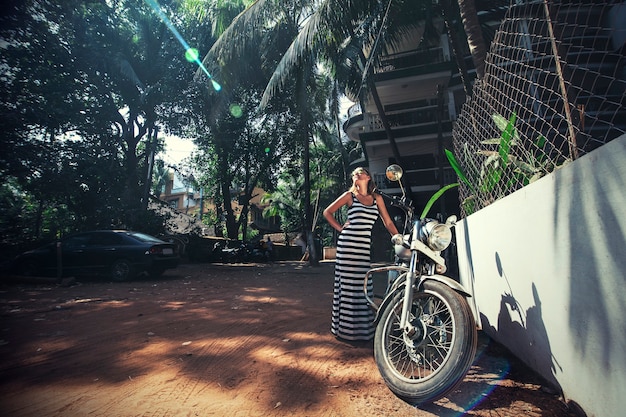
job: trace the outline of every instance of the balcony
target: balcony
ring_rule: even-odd
[[[438,130],[437,122],[438,118],[436,105],[430,105],[415,109],[415,108],[404,111],[397,111],[386,115],[391,128],[394,130],[394,134],[399,138],[404,137],[436,134]],[[349,111],[350,118],[344,123],[344,130],[352,140],[374,140],[385,139],[386,136],[380,115],[375,113],[359,114],[360,106],[353,106]],[[452,126],[451,118],[448,107],[444,105],[442,113],[443,127],[444,131],[450,131]]]
[[[440,168],[434,166],[433,168],[413,169],[405,170],[403,177],[414,192],[431,191],[437,191],[440,187],[439,174]],[[379,188],[389,193],[399,193],[400,190],[397,182],[389,181],[384,173],[373,173],[373,178]],[[443,185],[454,183],[458,180],[454,170],[448,166],[443,168]]]
[[[441,63],[449,61],[450,57],[445,55],[442,47],[436,47],[438,48],[422,49],[416,50],[390,55],[385,56],[381,58],[379,67],[375,68],[374,72],[377,74],[411,68],[419,67]]]
[[[405,111],[386,114],[387,120],[392,128],[403,127],[435,122],[438,120],[437,110],[438,111],[436,104],[432,106],[424,107]],[[383,127],[380,115],[376,114],[371,114],[367,119],[369,122],[369,131],[379,130],[383,130]],[[447,107],[444,107],[441,116],[442,120],[448,120],[451,118]]]

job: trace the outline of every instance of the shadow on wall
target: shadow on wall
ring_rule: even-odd
[[[554,215],[556,233],[562,233],[559,229],[568,231],[570,244],[562,248],[569,251],[562,256],[569,261],[568,269],[572,271],[570,282],[570,305],[579,307],[570,309],[569,322],[574,334],[581,357],[592,359],[603,367],[602,372],[615,372],[614,363],[624,363],[623,337],[626,326],[624,315],[626,311],[626,299],[623,294],[626,264],[624,253],[626,245],[626,225],[624,221],[623,191],[626,187],[623,156],[626,149],[626,135],[605,146],[613,150],[599,162],[596,153],[588,154],[587,158],[595,158],[592,162],[572,172],[572,177],[562,178],[562,184],[557,183],[557,206]],[[559,197],[558,191],[571,184],[583,184],[593,181],[583,189],[578,188]]]
[[[480,318],[483,329],[489,334],[498,334],[499,340],[512,340],[529,341],[530,346],[526,347],[522,346],[516,352],[515,345],[509,347],[513,354],[526,362],[533,369],[545,370],[541,375],[549,387],[561,394],[563,390],[556,378],[557,366],[562,371],[561,366],[552,353],[550,342],[542,314],[541,300],[535,283],[531,283],[534,305],[526,308],[520,304],[512,290],[498,253],[496,251],[495,258],[498,272],[507,284],[509,291],[501,295],[500,308],[497,325],[492,326],[487,317],[481,313]],[[532,356],[527,355],[528,350],[533,352]]]

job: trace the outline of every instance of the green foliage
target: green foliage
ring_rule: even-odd
[[[188,173],[220,207],[207,221],[216,225],[220,216],[229,235],[245,234],[246,210],[234,214],[231,204],[243,189],[243,201],[247,203],[257,185],[273,193],[281,172],[289,172],[293,178],[303,178],[303,145],[311,144],[311,192],[297,194],[301,208],[308,197],[314,200],[310,206],[315,213],[345,186],[343,176],[349,159],[329,116],[330,74],[321,70],[320,62],[329,59],[335,45],[316,57],[309,45],[291,54],[286,52],[302,30],[301,11],[310,11],[310,4],[295,6],[278,2],[258,2],[250,6],[270,6],[251,31],[235,31],[229,24],[248,2],[200,2],[161,2],[162,9],[175,23],[182,34],[203,55],[211,49],[215,37],[224,32],[236,45],[231,54],[205,63],[211,67],[219,66],[219,82],[225,86],[220,95],[207,87],[206,77],[193,75],[198,67],[185,61],[181,45],[144,0],[124,0],[113,2],[68,0],[61,2],[27,0],[15,3],[0,18],[0,36],[5,42],[0,59],[3,71],[0,87],[0,173],[5,179],[0,226],[6,241],[44,238],[91,228],[128,227],[158,235],[164,220],[145,211],[146,190],[160,191],[167,168],[157,161],[150,179],[148,175],[148,153],[160,149],[163,132],[195,139],[201,151],[189,161]],[[324,2],[321,16],[327,19],[325,29],[344,30],[335,21],[333,2]],[[232,103],[243,109],[242,115],[227,112]],[[341,159],[334,156],[337,151],[345,153]],[[19,213],[19,222],[11,219]]]
[[[203,214],[202,219],[202,223],[208,226],[214,226],[218,224],[219,223],[219,219],[215,210],[210,210]]]
[[[499,183],[503,175],[509,164],[509,154],[514,139],[518,140],[518,133],[514,126],[517,114],[513,113],[508,121],[504,119],[499,115],[494,115],[493,119],[495,123],[501,131],[500,138],[493,140],[484,141],[483,144],[488,145],[498,143],[498,151],[479,151],[487,158],[483,161],[478,178],[473,177],[471,181],[452,152],[446,149],[445,152],[450,164],[459,178],[469,187],[473,194],[461,203],[464,209],[469,215],[475,211],[476,196],[481,195],[490,194]]]
[[[267,205],[263,212],[263,217],[279,216],[281,221],[281,230],[285,232],[293,232],[302,231],[304,227],[303,182],[301,176],[295,176],[291,173],[283,174],[279,180],[275,191],[265,194],[261,199],[261,203]]]
[[[474,191],[475,190],[472,184],[468,179],[460,164],[457,160],[453,153],[446,148],[444,151],[449,162],[451,166],[459,178]]]
[[[487,150],[479,150],[478,154],[485,157],[478,172],[473,172],[471,176],[466,172],[451,151],[445,150],[446,155],[457,176],[467,185],[472,194],[461,203],[466,213],[471,215],[477,208],[479,199],[484,202],[491,202],[506,195],[519,184],[527,185],[558,167],[550,162],[545,150],[547,143],[546,138],[540,135],[534,142],[534,151],[525,152],[525,161],[512,154],[511,149],[520,144],[520,136],[515,126],[517,117],[514,112],[508,120],[498,114],[492,115],[492,119],[501,133],[499,137],[480,142],[484,145],[498,145],[497,151]],[[471,159],[466,150],[465,161],[469,163]],[[507,179],[505,183],[501,183],[503,179]]]
[[[449,184],[443,187],[434,194],[429,200],[425,206],[420,216],[420,219],[425,219],[428,214],[434,203],[448,190],[459,186],[459,183],[452,183],[454,184]]]
[[[112,3],[71,0],[60,2],[26,0],[13,4],[0,18],[0,37],[4,42],[0,62],[3,72],[0,88],[0,130],[4,133],[0,145],[0,172],[21,204],[21,230],[7,229],[6,241],[44,238],[96,227],[131,227],[145,231],[157,231],[162,221],[142,212],[147,173],[146,142],[154,131],[157,119],[155,109],[163,99],[164,85],[175,85],[184,66],[174,64],[182,59],[172,56],[176,39],[164,37],[164,25],[141,0],[128,0]],[[0,223],[10,223],[10,211],[2,211]]]
[[[483,193],[491,193],[500,180],[509,163],[509,154],[511,146],[511,141],[514,135],[514,126],[517,114],[513,113],[508,121],[506,125],[502,126],[500,115],[494,115],[493,117],[501,131],[501,136],[498,143],[498,149],[497,153],[487,152],[487,159],[483,162],[479,188]]]
[[[0,234],[3,246],[19,243],[26,240],[32,236],[34,223],[30,220],[36,217],[37,207],[36,202],[33,202],[28,194],[21,193],[15,179],[10,178],[6,178],[0,188],[0,211],[2,214],[0,217]]]

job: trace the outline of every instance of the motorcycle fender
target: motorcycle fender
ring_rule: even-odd
[[[458,282],[446,276],[440,275],[435,274],[435,275],[422,276],[422,282],[429,280],[434,280],[442,283],[448,286],[454,290],[467,297],[472,297],[472,295]]]
[[[397,293],[403,291],[406,284],[406,274],[402,274],[395,282],[392,288],[382,301],[376,312],[376,315],[374,320],[374,324],[377,324],[379,320],[379,313],[383,311],[392,300]],[[432,280],[440,282],[448,286],[454,290],[467,297],[471,297],[471,294],[458,282],[446,276],[440,275],[421,276],[420,286],[424,281]]]

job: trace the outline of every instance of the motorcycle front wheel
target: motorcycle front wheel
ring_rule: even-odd
[[[399,291],[382,313],[376,329],[374,341],[374,356],[379,370],[387,386],[396,396],[413,405],[434,401],[444,396],[456,387],[464,377],[472,363],[476,352],[477,332],[474,318],[466,299],[448,286],[437,281],[425,281],[422,291],[414,291],[410,315],[410,320],[415,329],[414,334],[406,334],[400,327],[400,321],[404,291]]]

